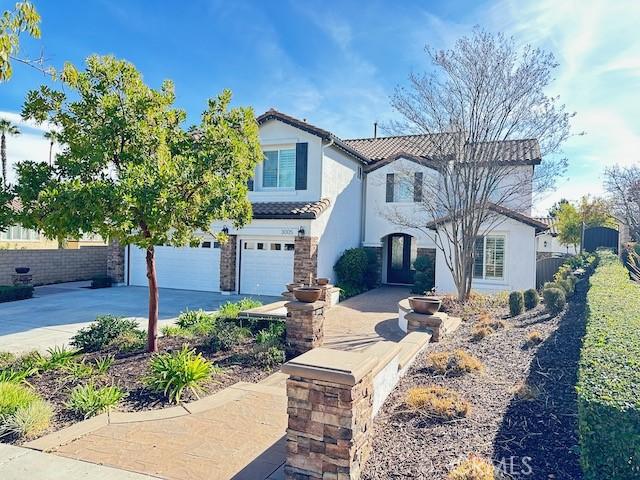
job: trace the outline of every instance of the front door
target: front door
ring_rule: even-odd
[[[393,234],[388,236],[387,275],[387,282],[391,283],[410,284],[414,281],[413,277],[414,273],[411,268],[412,236],[404,234]]]

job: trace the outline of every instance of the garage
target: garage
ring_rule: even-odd
[[[247,239],[241,240],[240,251],[240,293],[245,294],[279,296],[285,289],[286,284],[291,283],[293,279],[294,251],[294,241],[286,240]]]
[[[220,250],[214,242],[203,242],[200,247],[175,247],[159,246],[155,248],[157,282],[160,288],[167,288],[219,292],[220,288]],[[129,264],[129,285],[147,286],[145,250],[131,245]]]

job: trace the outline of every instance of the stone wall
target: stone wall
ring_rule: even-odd
[[[224,292],[234,292],[236,289],[236,269],[237,247],[237,235],[229,235],[226,243],[220,243],[220,289]]]
[[[304,237],[295,237],[294,264],[294,283],[313,284],[317,276],[318,237],[313,237],[306,236]]]
[[[120,244],[118,240],[111,240],[106,248],[107,248],[106,263],[106,274],[110,276],[116,284],[123,283],[125,280],[124,276],[125,266],[125,254],[124,247]]]
[[[287,310],[286,327],[286,335],[287,355],[290,357],[297,356],[322,345],[324,337],[324,316],[325,302],[321,301],[317,301],[312,303],[305,303],[296,301],[292,301],[285,304]]]
[[[97,275],[105,275],[107,271],[107,261],[108,247],[104,246],[97,247],[84,247],[76,249],[0,250],[0,285],[7,285],[12,283],[12,276],[16,267],[29,267],[33,278],[33,284],[38,285],[83,280],[87,280]]]

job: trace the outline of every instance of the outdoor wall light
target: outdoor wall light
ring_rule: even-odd
[[[298,231],[298,236],[299,238],[303,238],[305,235],[305,231],[303,227],[301,226]]]
[[[225,225],[222,229],[222,233],[225,233],[223,234],[228,235],[229,231],[229,228]]]

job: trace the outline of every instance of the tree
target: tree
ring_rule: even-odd
[[[49,165],[52,165],[52,151],[56,140],[55,133],[54,131],[48,131],[43,134],[43,137],[47,140],[49,140],[49,154],[48,159]]]
[[[6,136],[16,136],[20,134],[19,128],[7,119],[0,119],[0,155],[2,166],[2,170],[3,186],[6,187],[7,185],[7,165],[6,142]]]
[[[555,216],[557,222],[558,236],[560,243],[567,246],[574,246],[574,250],[581,244],[583,228],[588,228],[600,226],[616,227],[616,223],[610,213],[610,208],[607,201],[598,197],[583,196],[575,205],[569,202],[560,203],[560,206]]]
[[[549,209],[548,213],[550,217],[555,218],[557,215],[562,205],[570,202],[566,199],[562,198],[557,202]]]
[[[44,163],[23,162],[18,165],[19,181],[15,191],[24,205],[21,214],[25,227],[38,229],[51,238],[77,238],[84,232],[97,234],[145,249],[149,294],[148,350],[157,351],[158,291],[155,264],[155,245],[194,245],[199,242],[198,233],[210,231],[213,219],[225,219],[239,227],[251,220],[251,205],[247,197],[247,183],[262,155],[255,118],[251,108],[229,108],[232,93],[227,90],[209,101],[198,125],[187,129],[181,126],[185,119],[185,112],[174,107],[174,85],[166,80],[158,90],[148,87],[132,64],[112,57],[90,56],[83,72],[68,64],[61,73],[65,91],[57,91],[45,86],[28,93],[23,109],[24,118],[53,124],[60,149],[51,166]],[[218,239],[225,241],[224,234],[218,233]]]
[[[629,227],[632,236],[634,240],[640,242],[640,166],[634,165],[629,167],[615,166],[605,170],[605,188],[607,192],[614,211]]]
[[[576,254],[577,252],[577,245],[581,244],[582,232],[582,220],[579,210],[572,204],[568,202],[561,204],[555,216],[557,224],[559,242],[566,246],[573,246]]]
[[[532,170],[515,166],[506,153],[513,144],[499,143],[503,141],[530,139],[519,144],[528,148],[533,159],[556,152],[569,135],[570,116],[557,97],[546,96],[556,64],[553,55],[530,47],[518,48],[514,40],[499,34],[493,35],[476,27],[471,36],[461,38],[451,50],[439,51],[426,47],[426,53],[434,68],[430,73],[409,75],[409,86],[397,89],[392,99],[392,105],[402,118],[387,127],[394,133],[423,135],[415,138],[420,142],[419,149],[432,152],[423,162],[438,174],[427,175],[423,182],[421,200],[409,215],[397,208],[389,217],[396,224],[422,231],[433,239],[453,277],[460,300],[467,299],[471,288],[475,239],[488,233],[504,220],[495,212],[504,206],[525,213],[531,208]],[[534,171],[533,184],[536,191],[552,188],[556,177],[566,169],[566,160],[547,160]],[[438,226],[435,230],[427,228],[434,220]],[[437,223],[439,219],[447,219],[446,223]]]
[[[35,39],[40,38],[40,16],[33,5],[27,1],[15,3],[14,10],[5,10],[0,18],[0,82],[9,80],[13,73],[11,62],[16,61],[29,65],[44,71],[42,58],[36,60],[28,59],[19,56],[19,44],[20,36],[25,32]]]
[[[586,228],[601,226],[604,226],[616,228],[617,224],[611,213],[611,206],[608,201],[600,197],[593,197],[586,195],[587,196],[582,196],[578,204],[578,210],[581,218]]]

